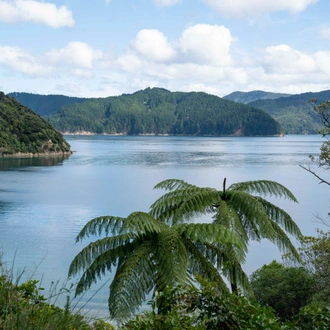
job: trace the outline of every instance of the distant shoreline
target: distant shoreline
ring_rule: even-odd
[[[76,132],[62,132],[60,133],[64,136],[185,136],[190,137],[194,136],[199,137],[262,137],[266,136],[273,137],[282,137],[286,135],[284,134],[268,135],[258,135],[248,136],[236,134],[230,135],[205,135],[207,134],[201,135],[195,135],[173,134],[159,134],[153,133],[137,134],[117,133],[110,134],[108,133],[97,133],[85,131],[78,131]]]

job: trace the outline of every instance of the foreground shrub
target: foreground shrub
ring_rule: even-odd
[[[90,330],[110,330],[115,328],[113,326],[101,320],[97,320],[92,322],[82,315],[78,314],[71,310],[69,297],[67,297],[67,303],[64,309],[52,304],[40,293],[43,289],[38,287],[38,280],[28,280],[20,285],[12,283],[11,278],[4,274],[0,278],[0,329],[5,330],[17,329],[32,330],[69,330],[73,329]]]

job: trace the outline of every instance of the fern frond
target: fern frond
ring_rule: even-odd
[[[227,191],[228,204],[234,209],[235,209],[241,220],[243,227],[250,238],[259,240],[265,236],[270,237],[274,235],[273,228],[271,225],[271,222],[267,214],[263,205],[255,197],[244,191],[235,190],[233,191]],[[243,237],[244,233],[242,231],[241,236]]]
[[[239,235],[240,237],[246,245],[248,244],[248,240],[249,238],[245,229],[242,223],[242,221],[235,209],[228,203],[224,201],[221,201],[218,206],[216,214],[213,217],[213,223],[222,225],[226,227],[232,231],[233,232]]]
[[[278,197],[283,197],[292,201],[298,202],[296,198],[291,191],[284,186],[276,182],[267,180],[258,180],[256,181],[249,181],[236,183],[231,185],[227,190],[234,191],[244,191],[248,193],[256,193],[262,196],[266,196],[266,195]]]
[[[284,230],[296,238],[299,239],[303,236],[299,228],[287,212],[273,204],[264,199],[260,197],[256,197],[261,204],[262,204],[266,211],[270,219],[279,225],[284,228]]]
[[[122,221],[122,226],[119,231],[121,233],[129,233],[127,232],[135,233],[139,235],[142,235],[147,233],[151,234],[152,233],[159,233],[167,227],[165,224],[157,220],[149,214],[144,212],[132,212],[127,218]]]
[[[152,256],[154,248],[150,241],[148,241],[143,243],[132,253],[125,258],[120,267],[118,267],[115,275],[110,287],[109,305],[110,317],[120,321],[128,318],[135,313],[137,309],[154,287],[155,269]]]
[[[121,235],[103,238],[91,243],[81,250],[75,257],[71,263],[69,270],[68,277],[74,276],[82,270],[87,269],[94,261],[97,258],[101,255],[117,248],[126,246],[127,252],[129,251],[129,244],[131,240],[134,236],[130,233]],[[115,259],[115,258],[119,257],[114,252],[112,257],[108,254],[107,256]]]
[[[174,224],[190,220],[200,215],[214,212],[213,205],[217,204],[220,200],[220,194],[215,189],[209,188],[199,188],[194,186],[186,189],[179,189],[169,192],[162,196],[151,205],[149,214],[158,219],[169,224]]]
[[[163,231],[157,236],[157,240],[155,248],[155,260],[157,268],[156,289],[158,291],[162,291],[167,286],[172,286],[178,284],[186,284],[188,280],[188,275],[187,271],[188,267],[188,254],[186,249],[182,242],[182,239],[180,235],[174,228],[168,227],[168,229]]]
[[[80,241],[87,237],[91,235],[96,235],[101,236],[103,232],[106,235],[113,234],[113,235],[117,233],[122,224],[122,222],[126,219],[124,218],[112,216],[102,216],[90,220],[86,224],[81,230],[79,234],[78,234],[76,238],[76,242]]]
[[[227,286],[220,274],[215,267],[213,263],[208,260],[201,252],[198,247],[195,246],[192,241],[188,239],[184,239],[184,243],[186,247],[189,252],[190,257],[189,262],[189,268],[191,272],[195,275],[200,276],[212,282],[218,283],[217,284],[220,292],[225,295],[230,294]]]
[[[184,223],[186,224],[178,224],[173,226],[172,228],[178,231],[180,235],[191,240],[195,242],[208,243],[228,244],[235,245],[243,251],[247,251],[247,247],[245,243],[233,232],[229,229],[224,226],[215,223],[205,224],[201,223],[191,224]]]
[[[196,187],[196,186],[193,185],[186,182],[182,180],[176,179],[167,179],[157,184],[154,188],[155,189],[162,189],[171,191],[174,190],[178,190]]]
[[[272,221],[272,225],[276,234],[276,236],[271,238],[267,238],[275,245],[276,245],[283,254],[290,254],[294,262],[299,262],[301,261],[301,257],[294,246],[289,238],[279,225]]]

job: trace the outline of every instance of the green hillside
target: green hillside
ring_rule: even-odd
[[[74,103],[80,103],[86,101],[86,98],[70,97],[62,95],[42,95],[29,93],[19,92],[8,93],[8,96],[14,97],[17,101],[31,109],[36,113],[42,116],[50,115],[56,113],[62,106]]]
[[[318,102],[323,102],[330,99],[330,90],[316,93],[311,93],[311,92],[284,97],[272,100],[260,100],[249,103],[252,106],[264,110],[280,123],[286,134],[317,134],[319,130],[323,127],[319,116],[314,112],[309,100],[316,98]]]
[[[124,94],[120,96],[86,100],[85,102],[71,104],[61,107],[57,113],[47,117],[50,123],[58,130],[62,132],[71,132],[86,131],[101,134],[126,134],[130,135],[145,134],[207,135],[243,135],[247,136],[260,135],[277,135],[282,133],[280,126],[271,116],[260,110],[247,105],[234,102],[200,92],[185,93],[181,92],[172,92],[159,88],[149,88],[132,94]]]
[[[22,153],[43,154],[49,154],[70,153],[70,145],[65,141],[60,133],[54,130],[52,126],[38,115],[28,108],[19,103],[15,99],[5,95],[4,93],[0,92],[0,154],[3,155]]]
[[[258,100],[271,99],[277,99],[277,98],[290,96],[290,94],[278,93],[267,92],[259,90],[254,90],[256,91],[244,92],[237,91],[223,97],[225,99],[230,100],[236,102],[247,104],[254,101]]]

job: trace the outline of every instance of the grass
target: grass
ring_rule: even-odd
[[[14,278],[12,271],[8,271],[0,261],[0,329],[3,330],[63,330],[110,330],[115,329],[114,326],[101,319],[92,318],[80,313],[81,310],[76,311],[76,304],[71,307],[71,293],[72,287],[68,288],[63,287],[58,290],[58,283],[53,285],[47,298],[42,293],[44,289],[40,286],[38,281],[31,278],[21,283],[22,276],[24,271]],[[63,307],[59,307],[59,299],[65,297],[65,303]]]

